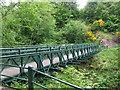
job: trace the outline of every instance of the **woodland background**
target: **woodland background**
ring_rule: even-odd
[[[120,36],[120,2],[89,2],[84,8],[79,10],[76,3],[74,2],[62,2],[58,3],[54,2],[24,2],[10,3],[7,7],[3,2],[1,3],[2,7],[1,11],[2,17],[2,33],[0,37],[2,38],[2,45],[4,46],[19,45],[29,45],[50,44],[61,44],[76,43],[95,42],[99,42],[99,37],[95,35],[98,31],[100,32],[107,33],[116,34]]]

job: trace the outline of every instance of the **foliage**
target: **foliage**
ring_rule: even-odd
[[[97,40],[98,38],[101,39],[113,39],[113,35],[110,33],[105,33],[102,31],[98,31],[96,34]]]
[[[88,38],[86,39],[91,40],[93,41],[97,39],[96,38],[95,35],[91,32],[87,32],[87,36]]]
[[[65,25],[65,27],[63,27],[61,31],[63,36],[64,37],[65,37],[69,44],[70,43],[80,43],[84,42],[84,40],[86,37],[87,27],[84,22],[72,20],[70,22]]]
[[[93,23],[98,23],[100,28],[101,27],[103,26],[105,22],[101,19],[96,21]]]
[[[120,22],[119,20],[120,18],[118,11],[120,10],[120,2],[106,2],[108,3],[102,2],[91,2],[87,4],[85,8],[81,11],[82,17],[83,18],[80,18],[85,20],[87,24],[91,24],[92,23],[96,20],[102,19],[105,23],[103,28],[102,29],[103,31],[114,32],[119,31],[119,25],[118,25]],[[97,23],[93,25],[93,29],[94,28],[98,30],[101,29],[97,27],[98,25]]]
[[[78,10],[77,5],[75,2],[59,2],[55,3],[51,2],[24,2],[20,2],[16,3],[10,3],[7,7],[4,3],[0,4],[2,5],[1,12],[3,20],[2,21],[2,35],[0,36],[2,39],[2,45],[4,46],[13,45],[34,44],[32,45],[39,44],[54,44],[73,43],[90,42],[87,38],[86,33],[87,32],[85,23],[87,24],[93,33],[95,33],[95,31],[112,32],[112,33],[119,32],[120,28],[119,26],[120,20],[119,12],[120,10],[120,2],[112,2],[114,3],[109,2],[105,3],[106,2],[91,2],[87,4],[85,8]],[[93,24],[94,20],[95,21],[97,22]],[[84,23],[81,22],[85,21],[84,22]],[[92,37],[91,40],[92,42]]]
[[[119,31],[120,27],[119,29],[119,25],[120,21],[119,22],[120,17],[116,15],[109,15],[111,16],[107,17],[107,22],[106,20],[105,27],[104,28],[106,29],[110,32],[114,32]]]
[[[1,36],[2,41],[2,45],[7,45],[8,46],[16,44],[15,43],[15,39],[16,35],[14,34],[17,34],[9,29],[4,28],[6,27],[2,27],[3,30]]]
[[[95,35],[93,34],[95,30],[99,30],[104,37],[102,38],[111,38],[111,35],[109,35],[103,32],[115,32],[117,31],[116,35],[119,37],[120,35],[120,31],[119,33],[120,27],[119,28],[120,18],[120,14],[119,16],[120,8],[120,2],[106,2],[108,3],[100,2],[89,2],[85,8],[78,11],[76,3],[70,2],[55,3],[45,2],[19,2],[17,3],[11,3],[11,4],[7,6],[3,5],[1,6],[3,7],[0,12],[1,12],[3,20],[2,25],[3,23],[2,30],[2,36],[0,36],[2,38],[2,42],[3,46],[13,45],[30,44],[49,44],[78,43],[82,43],[96,40],[97,42]],[[74,84],[83,88],[89,86],[93,88],[107,88],[118,89],[118,84],[120,84],[118,77],[120,73],[120,69],[118,67],[119,58],[118,57],[118,51],[119,47],[115,48],[110,48],[105,50],[101,52],[89,62],[76,66],[67,67],[67,69],[59,68],[63,71],[61,73],[57,73],[51,74],[54,76],[61,79],[73,84]],[[50,88],[71,88],[68,86],[60,83],[60,82],[50,79],[46,78],[48,79],[38,79],[37,82]],[[13,87],[20,88],[24,88],[28,87],[26,82],[24,85],[20,82],[13,82],[15,83],[10,85]],[[92,24],[89,26],[89,30],[87,33],[87,28],[86,24]],[[92,23],[95,21],[94,25]],[[38,88],[37,86],[34,87]],[[90,31],[92,30],[93,32]]]
[[[97,20],[93,22],[91,26],[91,30],[94,31],[94,32],[99,30],[100,32],[100,30],[103,31],[103,27],[105,22],[101,19],[99,20]]]
[[[66,4],[62,3],[55,3],[55,13],[53,15],[56,20],[56,26],[59,27],[63,27],[65,23],[66,24],[68,22],[71,12],[70,11],[66,6]]]
[[[7,6],[3,4],[2,5],[2,10],[1,10],[3,18],[3,32],[1,37],[2,39],[2,45],[4,46],[13,45],[34,44],[56,44],[68,43],[68,42],[62,34],[59,28],[60,27],[64,27],[65,24],[69,22],[70,19],[78,19],[79,15],[78,16],[79,11],[78,11],[76,3],[72,2],[53,3],[49,2],[28,2],[20,2],[16,3],[9,3],[11,4]]]
[[[14,81],[11,85],[11,87],[18,88],[23,88],[21,89],[26,88],[28,88],[28,83],[24,83],[23,85],[22,81],[17,81],[19,82]],[[6,86],[8,86],[7,84]]]
[[[117,37],[120,38],[120,32],[116,32]]]
[[[3,23],[6,23],[6,29],[10,29],[9,30],[17,33],[16,37],[15,38],[16,41],[19,42],[23,42],[25,44],[39,44],[45,42],[47,42],[48,38],[51,39],[53,36],[53,34],[55,26],[55,21],[52,15],[51,16],[52,12],[52,7],[50,3],[48,2],[41,2],[37,3],[35,2],[29,3],[25,2],[21,2],[18,6],[20,8],[17,8],[11,11],[14,12],[6,16],[7,17],[3,19]],[[4,42],[3,45],[6,45]],[[7,37],[9,37],[8,35]]]
[[[54,9],[55,7],[55,13],[53,15],[56,20],[56,26],[59,28],[65,27],[63,26],[69,22],[69,20],[74,19],[78,19],[79,17],[78,13],[79,15],[79,9],[78,11],[77,6],[75,2],[63,2],[59,3],[53,3],[55,4]]]

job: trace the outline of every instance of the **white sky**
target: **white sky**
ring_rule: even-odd
[[[9,5],[10,2],[18,2],[18,0],[4,0],[6,3],[6,5]]]
[[[84,7],[87,3],[88,0],[77,0],[78,7],[79,9],[84,8]],[[6,5],[9,5],[9,2],[12,2],[10,1],[14,2],[18,2],[18,0],[4,0],[6,3]],[[22,1],[26,1],[24,0],[19,0]],[[38,0],[38,1],[39,1],[40,0]],[[63,0],[63,1],[64,1],[65,0]]]
[[[78,6],[79,9],[84,8],[86,5],[88,1],[89,0],[77,0]]]

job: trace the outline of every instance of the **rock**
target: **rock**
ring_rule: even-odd
[[[103,39],[100,41],[100,45],[105,46],[103,47],[109,46],[108,43],[109,42],[105,39]]]
[[[103,39],[100,41],[100,45],[104,46],[102,47],[108,47],[106,46],[111,47],[117,45],[117,44],[114,40],[110,39]]]

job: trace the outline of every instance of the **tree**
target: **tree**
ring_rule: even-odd
[[[56,20],[56,26],[59,28],[65,27],[63,26],[68,23],[71,19],[74,19],[75,20],[79,18],[79,9],[78,11],[77,6],[75,2],[63,2],[59,3],[54,3],[55,5],[54,9],[55,7],[55,13],[53,15]]]
[[[87,24],[91,24],[96,20],[102,19],[106,22],[105,23],[103,30],[106,29],[111,32],[116,31],[120,30],[119,29],[119,25],[118,24],[120,23],[119,19],[120,19],[119,13],[120,9],[120,2],[106,2],[108,3],[102,2],[92,2],[88,3],[84,10],[85,11],[81,11],[83,15],[82,14],[82,18],[86,21]]]
[[[63,36],[64,37],[65,37],[69,44],[70,43],[83,43],[84,42],[86,37],[87,27],[84,22],[79,21],[75,20],[71,20],[69,23],[65,24],[65,28],[64,26],[61,31]]]
[[[52,9],[52,5],[48,2],[38,2],[40,3],[32,2],[22,2],[20,3],[19,3],[18,7],[14,8],[9,15],[8,14],[4,20],[3,18],[3,23],[5,23],[5,28],[11,31],[16,33],[15,39],[18,44],[19,41],[19,44],[39,44],[44,42],[48,42],[46,40],[50,39],[51,38],[52,38],[55,26],[55,21],[52,15],[51,14],[53,13]]]

